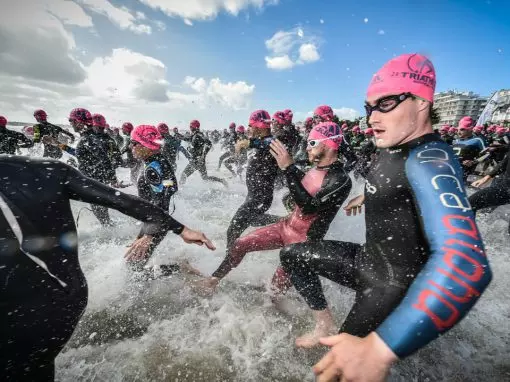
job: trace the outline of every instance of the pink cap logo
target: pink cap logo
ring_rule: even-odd
[[[427,58],[423,56],[419,56],[414,54],[409,57],[407,64],[410,70],[416,73],[424,74],[425,75],[430,74],[434,74],[435,71],[432,62]]]

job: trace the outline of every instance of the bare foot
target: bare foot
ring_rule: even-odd
[[[219,279],[212,277],[209,277],[196,281],[191,284],[191,288],[199,295],[203,297],[208,297],[212,295],[215,291],[219,282]]]
[[[188,260],[184,260],[179,263],[179,267],[182,273],[185,273],[198,276],[205,277],[205,275],[201,273],[198,269],[193,267],[189,262]]]
[[[314,330],[311,332],[297,338],[295,342],[296,346],[302,348],[311,348],[316,347],[320,345],[320,338],[329,336],[338,333],[337,329],[333,326],[329,328],[329,325],[321,325],[317,324]]]

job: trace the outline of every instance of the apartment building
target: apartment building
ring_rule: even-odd
[[[454,90],[434,94],[434,107],[437,109],[440,120],[439,125],[446,124],[456,126],[461,118],[465,116],[471,116],[476,121],[480,116],[488,101],[486,97],[482,97],[472,92],[459,92]]]

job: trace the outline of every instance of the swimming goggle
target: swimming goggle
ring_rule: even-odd
[[[404,101],[409,98],[414,98],[415,96],[408,92],[397,95],[392,95],[381,98],[377,100],[375,105],[373,106],[365,102],[365,107],[367,118],[370,117],[373,111],[379,111],[382,113],[387,113],[393,110],[400,104]]]
[[[327,140],[336,138],[343,137],[343,135],[334,135],[336,136],[326,137],[328,138],[318,139],[308,140],[308,147],[315,148],[313,147],[317,147],[320,142]]]

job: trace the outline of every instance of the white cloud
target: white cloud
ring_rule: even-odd
[[[134,13],[126,7],[117,7],[113,5],[107,0],[78,0],[92,11],[107,17],[111,22],[123,30],[130,30],[137,34],[151,34],[152,29],[149,25],[138,23],[138,21],[146,19],[145,15],[140,12]]]
[[[333,108],[333,111],[335,115],[337,115],[340,120],[351,120],[351,121],[359,117],[360,115],[358,111],[354,109],[345,107],[341,107],[339,108]],[[310,117],[313,116],[313,111],[310,111],[306,113],[301,112],[297,112],[295,113],[296,117],[304,120],[306,117]]]
[[[182,0],[139,0],[144,4],[154,9],[159,9],[170,17],[179,17],[190,20],[210,20],[216,18],[219,13],[224,11],[232,15],[237,16],[243,10],[251,7],[260,10],[265,6],[278,4],[280,0],[190,0],[186,1]]]
[[[320,23],[323,24],[324,24],[324,20],[322,19],[320,19]]]
[[[337,109],[333,108],[334,113],[339,117],[339,119],[353,120],[359,117],[359,113],[357,110],[350,108],[342,107]]]
[[[204,78],[197,78],[189,76],[184,79],[184,85],[194,90],[197,94],[171,94],[171,97],[189,100],[197,101],[199,107],[205,108],[213,104],[219,104],[229,109],[236,110],[241,110],[245,109],[250,105],[251,97],[254,93],[255,85],[250,85],[243,81],[231,82],[225,83],[218,78],[214,78],[207,82]]]
[[[279,70],[284,70],[292,68],[295,64],[289,57],[287,54],[283,56],[269,57],[265,57],[266,62],[266,66],[270,69]]]
[[[297,65],[301,65],[317,61],[321,58],[318,49],[319,39],[314,35],[306,33],[300,26],[287,31],[278,31],[269,39],[265,41],[266,48],[270,51],[270,55],[265,57],[266,65],[269,69],[280,70],[284,70],[292,68]]]
[[[364,18],[364,23],[368,23],[369,19],[368,21],[368,18]]]
[[[163,31],[166,30],[166,24],[163,22],[159,20],[154,20],[156,21],[153,21],[154,24],[159,31]]]
[[[127,49],[122,48],[120,49],[114,49],[111,55],[107,57],[99,57],[94,60],[87,69],[88,77],[85,83],[91,90],[94,95],[98,97],[114,97],[122,99],[139,99],[152,102],[164,102],[168,101],[167,91],[168,87],[168,83],[166,80],[166,67],[162,62],[151,57],[145,56],[139,53],[133,52]]]
[[[185,24],[189,26],[193,26],[193,22],[189,19],[185,18],[184,21]]]
[[[381,29],[381,30],[378,31],[379,36],[380,35],[384,35],[385,33],[385,31]]]
[[[46,7],[47,11],[55,16],[60,19],[63,23],[67,25],[71,25],[81,27],[93,27],[92,18],[87,14],[84,11],[79,5],[74,2],[70,1],[54,0],[42,0],[41,3]]]
[[[76,45],[73,35],[64,28],[63,22],[69,25],[90,27],[93,23],[78,5],[74,6],[64,5],[57,1],[48,1],[32,2],[28,0],[23,0],[10,3],[2,7],[0,14],[0,74],[4,74],[60,83],[75,84],[81,82],[85,77],[85,70],[78,60],[73,55]]]
[[[313,44],[304,44],[300,46],[299,51],[299,57],[301,61],[306,62],[314,62],[320,59],[320,56],[317,50],[317,47]]]

